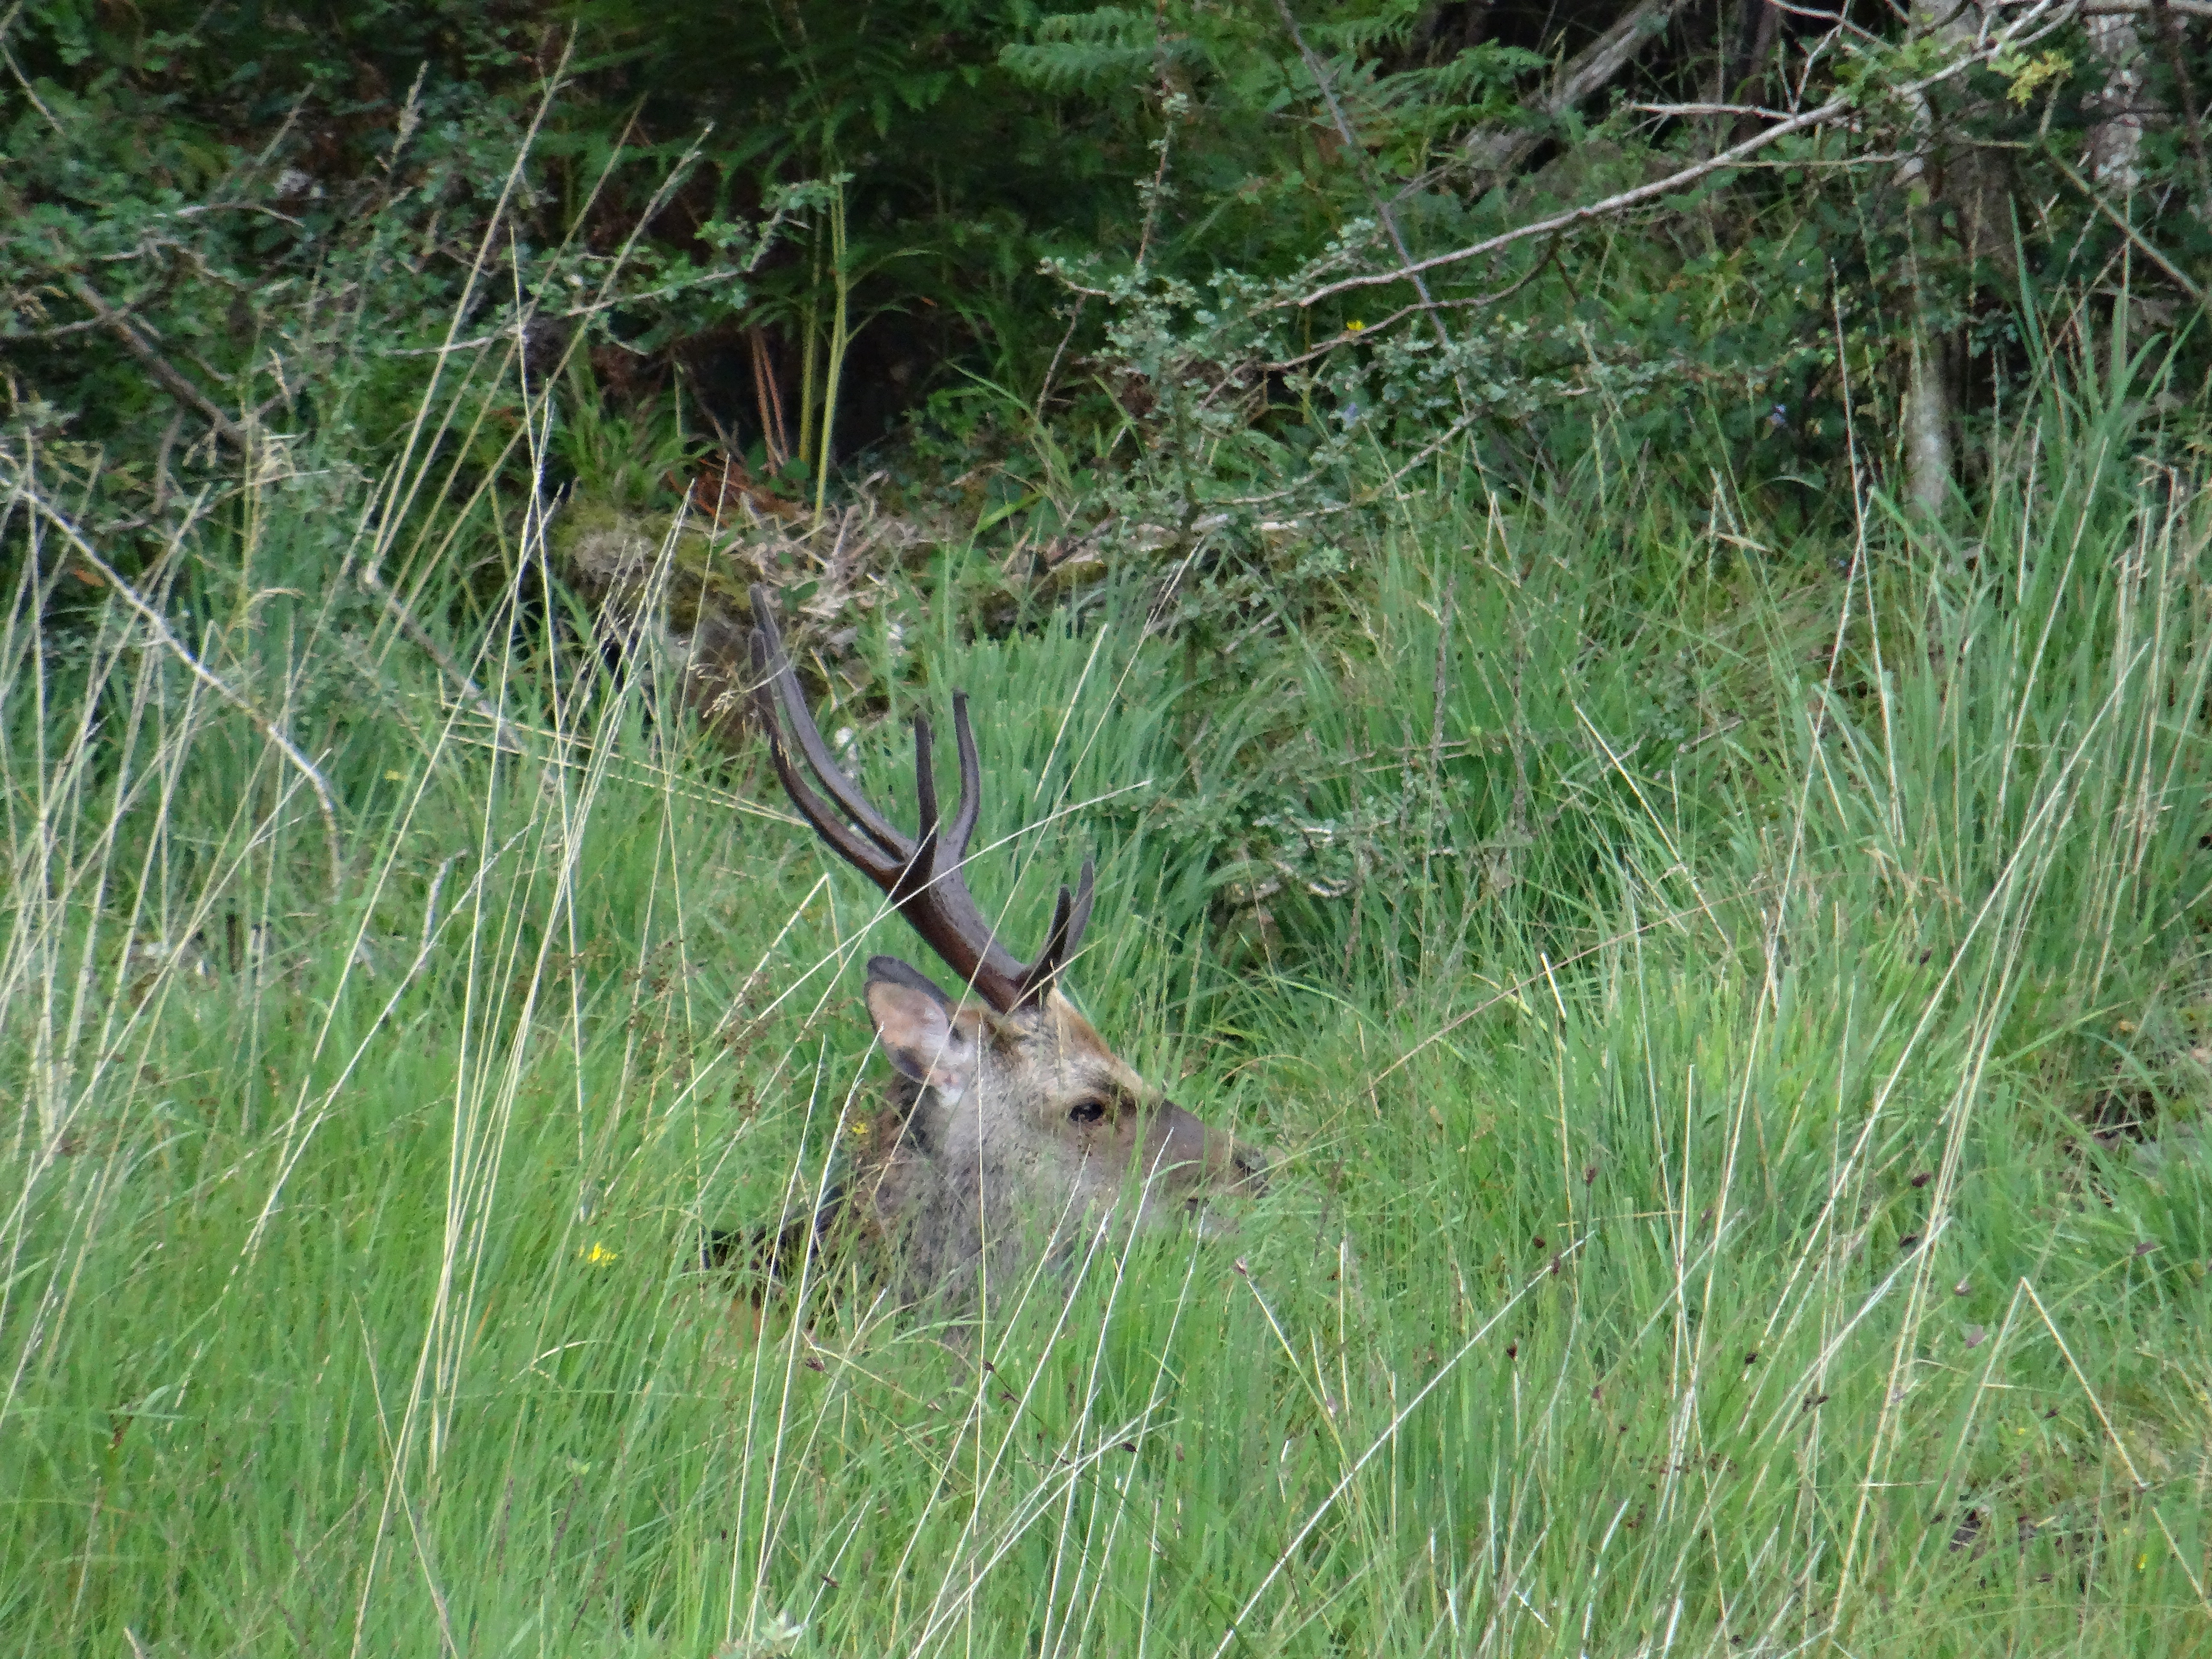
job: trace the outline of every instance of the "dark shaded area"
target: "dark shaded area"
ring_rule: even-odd
[[[895,464],[902,480],[1022,466],[1023,424],[1042,417],[1076,454],[1158,443],[1165,407],[1106,305],[1075,296],[1137,268],[1162,283],[1282,276],[1383,204],[1420,251],[1468,243],[1737,142],[1806,77],[1832,75],[1843,29],[1864,63],[1907,40],[1916,15],[1852,0],[1833,12],[1760,0],[1573,6],[1518,0],[1300,5],[1304,58],[1273,6],[1102,9],[996,0],[752,0],[745,4],[190,6],[155,2],[125,11],[32,4],[15,13],[8,46],[26,79],[5,94],[11,169],[0,191],[9,419],[100,457],[116,530],[151,529],[180,495],[231,465],[242,422],[345,436],[367,465],[399,447],[447,332],[498,329],[519,284],[530,293],[522,361],[616,422],[561,434],[560,473],[616,500],[673,501],[703,448],[798,499],[821,471]],[[1718,437],[1729,467],[1784,510],[1837,465],[1846,416],[1840,349],[1889,398],[1917,329],[1955,426],[1998,405],[2031,352],[2015,314],[2021,299],[2073,288],[2137,343],[2181,330],[2212,235],[2191,204],[2212,193],[2199,113],[2212,77],[2205,23],[2161,13],[2136,31],[2133,224],[2073,185],[2117,112],[2104,62],[2077,27],[2050,37],[2045,55],[1946,86],[1923,115],[1869,98],[1863,144],[1922,144],[1915,166],[1751,172],[1637,222],[1629,252],[1561,244],[1433,276],[1438,300],[1498,299],[1485,327],[1526,334],[1499,362],[1500,415],[1472,435],[1500,475],[1526,481],[1570,459],[1582,411],[1543,401],[1595,358],[1638,388],[1614,416],[1625,440],[1673,454]],[[1245,398],[1258,432],[1297,455],[1344,416],[1269,369]],[[468,477],[513,465],[516,416],[499,407],[446,446]],[[1576,102],[1547,101],[1625,20],[1651,23]],[[1404,287],[1313,310],[1316,338],[1411,301]],[[1738,112],[1662,117],[1634,106],[1717,101]]]

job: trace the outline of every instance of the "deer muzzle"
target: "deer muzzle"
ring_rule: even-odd
[[[1189,1112],[1171,1102],[1164,1103],[1156,1116],[1144,1149],[1147,1194],[1146,1208],[1165,1216],[1179,1200],[1206,1237],[1234,1230],[1233,1203],[1225,1209],[1222,1201],[1256,1197],[1267,1188],[1266,1163],[1260,1154],[1227,1134],[1211,1128]]]

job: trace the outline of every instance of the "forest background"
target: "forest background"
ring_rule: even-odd
[[[2186,1652],[2212,1644],[2212,1188],[2207,762],[2212,7],[2199,0],[1341,0],[1076,8],[995,0],[180,6],[21,0],[0,15],[0,783],[8,812],[0,1059],[0,1639],[27,1651],[1692,1653]],[[1100,856],[1100,920],[1077,989],[1124,1054],[1277,1162],[1236,1235],[1105,1245],[963,1334],[886,1304],[860,1270],[788,1284],[700,1267],[701,1243],[802,1212],[870,1109],[857,962],[906,941],[783,809],[752,737],[700,727],[671,668],[754,581],[777,588],[822,725],[879,801],[903,800],[905,721],[973,693],[1000,870],[975,878],[1025,937],[1084,850]]]

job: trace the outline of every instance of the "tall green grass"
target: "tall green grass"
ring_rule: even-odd
[[[0,1642],[26,1652],[1902,1654],[2186,1651],[2212,1641],[2208,1497],[2206,854],[2207,534],[2193,480],[2148,466],[2127,398],[2057,386],[1997,453],[1985,516],[1950,538],[1861,502],[1856,537],[1757,548],[1635,470],[1516,507],[1443,473],[1364,556],[1341,617],[1224,687],[1123,605],[1090,628],[969,641],[949,613],[914,631],[915,703],[970,691],[987,770],[981,896],[1032,929],[1085,849],[1101,854],[1101,908],[1076,986],[1103,1029],[1184,1103],[1277,1152],[1272,1190],[1231,1237],[1115,1241],[1013,1290],[976,1331],[890,1308],[857,1272],[752,1297],[696,1269],[702,1229],[764,1224],[809,1205],[874,1096],[857,962],[919,951],[750,774],[701,753],[653,677],[582,670],[551,621],[499,601],[471,669],[508,739],[356,588],[320,484],[276,484],[176,552],[166,643],[119,595],[77,633],[41,626],[45,587],[86,567],[33,469],[14,473],[6,533],[29,546],[0,645],[8,873],[0,949],[0,1074],[13,1107],[0,1226]],[[830,710],[876,799],[912,810],[903,733]]]

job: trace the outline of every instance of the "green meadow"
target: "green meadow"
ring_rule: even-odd
[[[985,775],[976,891],[1028,939],[1086,851],[1099,859],[1099,908],[1070,988],[1119,1051],[1203,1118],[1268,1150],[1274,1176],[1228,1233],[1113,1234],[998,1292],[979,1322],[890,1303],[862,1260],[833,1259],[793,1284],[700,1269],[702,1236],[804,1215],[880,1098],[859,985],[867,955],[927,953],[789,811],[757,745],[716,750],[678,705],[654,618],[595,614],[544,571],[544,516],[441,503],[441,474],[368,483],[298,453],[184,531],[130,595],[34,453],[14,450],[0,512],[21,546],[0,641],[0,1650],[28,1654],[908,1655],[2112,1656],[2212,1651],[2212,971],[2206,935],[2211,520],[2195,461],[2165,462],[2139,390],[2055,365],[1977,456],[1986,506],[1938,523],[1861,482],[1816,514],[1604,442],[1555,485],[1506,492],[1462,447],[1395,478],[1387,511],[1346,531],[1331,605],[1222,659],[1147,625],[1156,595],[1133,582],[994,635],[959,605],[983,545],[940,549],[858,641],[892,704],[824,708],[874,799],[912,821],[910,717],[971,694]],[[376,567],[423,622],[404,629],[359,574]],[[410,587],[399,572],[469,571],[473,588]]]

